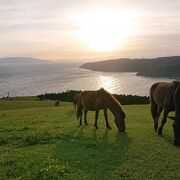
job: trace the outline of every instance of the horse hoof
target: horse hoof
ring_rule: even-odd
[[[155,132],[159,131],[158,130],[158,127],[156,125],[154,128]]]
[[[158,130],[158,135],[162,135],[162,131],[160,130]]]
[[[174,145],[176,146],[180,146],[180,141],[178,141],[174,140]]]
[[[98,130],[98,126],[94,126],[96,130],[97,128]]]

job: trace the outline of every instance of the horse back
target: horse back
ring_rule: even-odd
[[[94,111],[99,109],[103,109],[103,98],[102,94],[98,91],[84,91],[81,96],[81,102],[84,109],[90,110]]]
[[[172,81],[171,83],[167,82],[160,82],[153,84],[151,88],[151,93],[150,93],[156,104],[161,107],[164,108],[165,104],[165,100],[168,96],[169,99],[170,93],[168,95],[168,92],[171,86],[173,86],[173,85]]]

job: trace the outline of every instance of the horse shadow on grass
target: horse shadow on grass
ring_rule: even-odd
[[[104,178],[108,175],[108,171],[113,171],[123,164],[123,162],[127,159],[128,155],[128,149],[133,140],[129,137],[127,133],[120,133],[113,130],[108,130],[106,129],[103,131],[93,129],[92,131],[82,126],[83,127],[76,128],[72,131],[67,133],[65,139],[58,143],[55,148],[54,155],[56,159],[57,157],[60,161],[69,165],[74,173],[79,172],[87,175],[87,177],[95,178],[96,171],[102,172],[101,175],[103,174]]]
[[[174,137],[173,137],[168,134],[165,133],[159,137],[164,139],[166,143],[173,145],[173,143]]]
[[[73,119],[74,117],[74,113],[76,113],[72,110],[70,110],[64,113],[64,115],[69,119]]]
[[[174,133],[173,128],[174,127],[170,126],[170,131],[169,132],[165,130],[163,131],[162,135],[158,135],[160,139],[161,138],[162,139],[167,143],[171,145],[174,145]]]
[[[172,135],[169,134],[164,132],[162,135],[159,135],[159,138],[161,138],[167,143],[170,145],[174,146],[174,134]],[[180,147],[176,146],[178,148],[180,148]]]

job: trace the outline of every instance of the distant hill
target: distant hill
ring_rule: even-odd
[[[3,57],[5,58],[0,58],[0,63],[38,63],[47,62],[47,61],[39,59],[40,58],[25,57]]]
[[[180,56],[173,56],[171,57],[161,57],[150,59],[131,59],[125,58],[110,60],[86,63],[80,66],[80,68],[90,69],[91,70],[96,71],[115,72],[137,72],[137,75],[145,76],[158,77],[162,77],[179,78],[180,76]]]

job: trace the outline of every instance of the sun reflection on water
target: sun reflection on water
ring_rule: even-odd
[[[114,79],[108,76],[100,75],[99,78],[100,87],[101,87],[109,91],[110,93],[113,89]]]

